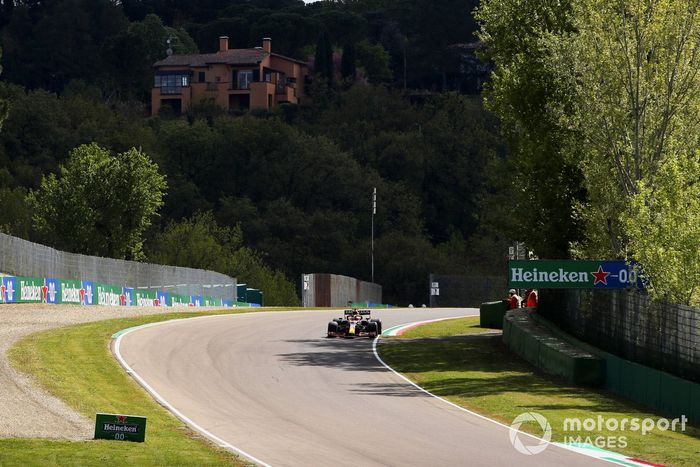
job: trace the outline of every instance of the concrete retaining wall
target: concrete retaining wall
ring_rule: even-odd
[[[367,302],[371,304],[381,304],[382,298],[382,288],[379,284],[361,281],[352,277],[330,274],[302,274],[302,303],[304,307],[345,307],[350,302]]]

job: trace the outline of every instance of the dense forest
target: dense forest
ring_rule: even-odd
[[[371,192],[376,186],[379,204],[375,221],[375,281],[383,285],[386,303],[426,303],[429,273],[474,274],[501,272],[508,241],[494,232],[502,219],[514,220],[499,189],[510,175],[502,173],[505,150],[497,119],[484,108],[480,92],[489,67],[474,55],[477,25],[473,15],[477,0],[366,0],[306,3],[293,0],[43,0],[4,1],[0,13],[3,52],[0,92],[5,114],[0,139],[0,226],[4,232],[74,251],[219,270],[265,291],[267,304],[298,304],[297,286],[301,272],[331,272],[370,280]],[[175,53],[213,52],[219,35],[228,35],[233,48],[255,47],[263,36],[273,37],[273,51],[302,60],[312,60],[322,35],[340,59],[330,77],[315,76],[311,89],[314,103],[235,115],[213,107],[195,107],[185,116],[149,114],[154,62],[165,57],[169,45]],[[94,207],[101,215],[83,241],[75,227],[87,207],[79,199],[46,209],[47,200],[70,199],[71,183],[58,183],[85,171],[73,160],[80,157],[98,167],[110,167],[109,155],[147,156],[164,176],[163,197],[151,201],[158,214],[139,226],[140,237],[128,248],[110,249],[103,230],[131,213],[115,207],[125,199]],[[75,224],[56,220],[75,208]],[[357,79],[348,79],[347,67],[357,70]],[[104,175],[104,185],[118,177]]]

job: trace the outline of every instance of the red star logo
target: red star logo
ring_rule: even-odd
[[[601,283],[605,285],[607,285],[607,278],[610,274],[610,272],[607,272],[603,271],[602,266],[599,265],[597,272],[590,273],[595,277],[594,285]]]
[[[126,418],[128,417],[122,415],[118,415],[116,416],[117,420],[117,424],[118,423],[122,424],[126,422]]]

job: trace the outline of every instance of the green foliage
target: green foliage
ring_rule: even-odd
[[[158,167],[141,151],[133,148],[114,157],[109,151],[94,144],[80,146],[72,151],[67,163],[60,168],[60,178],[53,174],[43,177],[39,189],[30,193],[28,199],[32,209],[34,227],[42,242],[60,249],[83,254],[125,259],[141,259],[143,235],[162,204],[163,192],[166,186],[165,177],[158,173]]]
[[[355,49],[353,44],[346,44],[343,48],[343,53],[341,61],[341,75],[344,80],[354,81],[356,76],[355,55]]]
[[[189,54],[198,52],[197,46],[187,32],[181,28],[174,28],[165,26],[160,18],[153,14],[149,14],[142,21],[132,23],[123,31],[107,39],[102,46],[106,61],[107,81],[113,84],[114,88],[111,92],[119,91],[124,99],[134,97],[141,99],[148,97],[153,83],[153,63],[166,57],[166,52],[169,46],[175,54]]]
[[[581,227],[575,216],[575,206],[585,198],[578,164],[579,154],[566,152],[566,148],[575,148],[576,135],[561,123],[559,109],[568,107],[574,93],[573,84],[562,79],[559,72],[547,66],[551,52],[544,40],[553,35],[559,37],[572,29],[569,14],[571,7],[570,2],[531,0],[486,0],[480,6],[476,15],[481,24],[480,37],[486,44],[486,58],[492,60],[495,66],[485,99],[488,108],[498,115],[508,147],[507,159],[491,161],[489,177],[493,192],[488,201],[491,223],[497,228],[507,232],[510,238],[523,241],[542,258],[566,258],[569,254],[569,244],[582,238]]]
[[[0,186],[0,205],[2,208],[0,211],[0,232],[26,239],[29,237],[31,222],[31,212],[26,200],[27,190],[22,187],[17,187],[13,188],[6,186]],[[9,174],[4,168],[0,170],[3,174],[3,178],[9,178]]]
[[[0,98],[8,101],[10,110],[0,137],[0,163],[9,170],[15,184],[29,188],[37,188],[42,175],[57,171],[59,163],[65,160],[71,149],[93,141],[114,151],[125,151],[134,146],[150,150],[153,145],[153,135],[140,118],[140,112],[123,104],[118,111],[80,94],[61,97],[43,90],[26,92],[15,85],[0,84]],[[80,86],[74,81],[75,89]]]
[[[222,227],[217,224],[212,214],[208,212],[194,215],[192,218],[170,223],[156,238],[149,249],[149,260],[161,264],[199,268],[217,271],[237,278],[238,282],[252,285],[264,292],[266,305],[298,306],[299,302],[294,285],[279,271],[275,271],[264,264],[259,254],[244,245],[240,227]]]
[[[697,304],[693,296],[700,285],[698,274],[697,206],[694,202],[700,129],[696,116],[700,105],[700,81],[696,73],[700,63],[700,25],[697,21],[700,2],[646,2],[595,0],[571,2],[550,2],[489,0],[480,7],[478,16],[483,25],[481,35],[496,66],[488,97],[490,106],[501,117],[515,157],[493,166],[517,175],[507,191],[517,208],[536,215],[523,217],[526,228],[510,227],[512,232],[543,256],[549,256],[548,243],[561,252],[568,241],[573,255],[592,258],[621,257],[639,259],[655,297]]]
[[[318,37],[315,54],[314,67],[314,73],[321,78],[326,80],[332,84],[334,76],[333,51],[328,32],[326,30],[322,30]]]
[[[623,214],[623,224],[629,239],[629,247],[633,257],[641,264],[649,292],[656,298],[700,308],[700,160],[697,152],[692,154],[681,154],[662,163],[652,183],[639,182],[629,210]]]
[[[356,54],[358,66],[363,69],[368,81],[373,84],[383,83],[391,80],[392,74],[390,66],[391,57],[381,44],[372,44],[366,41],[362,41],[356,44]]]
[[[582,167],[588,192],[588,203],[582,207],[583,218],[587,220],[588,242],[581,247],[596,252],[608,250],[611,255],[622,256],[626,254],[627,233],[620,224],[620,215],[624,213],[630,198],[637,194],[637,184],[642,181],[647,186],[658,182],[657,171],[667,161],[681,157],[683,152],[700,149],[700,122],[696,119],[700,104],[700,79],[696,76],[700,63],[700,25],[697,20],[700,9],[700,2],[648,2],[589,0],[575,3],[573,23],[577,33],[570,37],[554,38],[549,42],[552,53],[551,67],[565,80],[576,85],[576,105],[561,114],[564,124],[576,129],[585,143],[586,153]]]

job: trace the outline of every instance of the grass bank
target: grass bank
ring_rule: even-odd
[[[0,465],[60,465],[103,466],[118,459],[120,464],[161,466],[170,465],[187,466],[228,465],[241,466],[249,464],[230,452],[214,446],[189,429],[179,420],[157,403],[133,379],[129,378],[108,349],[112,334],[126,328],[154,322],[205,315],[239,313],[255,311],[280,311],[290,308],[266,308],[200,312],[181,312],[132,318],[122,318],[89,323],[56,329],[31,335],[18,342],[9,352],[10,361],[17,370],[31,374],[43,388],[93,421],[96,412],[142,415],[148,417],[145,443],[105,441],[78,441],[31,439],[0,439]]]
[[[552,441],[569,441],[565,437],[579,437],[593,441],[605,438],[607,449],[652,462],[676,466],[696,466],[700,457],[700,430],[686,425],[685,432],[662,431],[657,428],[644,435],[639,431],[608,430],[604,425],[602,430],[563,431],[565,418],[596,419],[600,415],[603,420],[633,418],[658,420],[660,416],[605,392],[571,386],[536,372],[529,364],[507,350],[499,336],[466,335],[475,331],[475,317],[431,323],[408,331],[400,338],[382,338],[379,353],[385,362],[427,390],[459,405],[509,425],[517,415],[526,412],[536,412],[544,415],[553,428]],[[523,423],[521,429],[540,435],[542,431]],[[433,339],[445,335],[453,336],[446,339]],[[464,332],[459,332],[459,326],[463,326]],[[410,340],[420,337],[427,339]],[[624,436],[624,443],[619,437]]]

